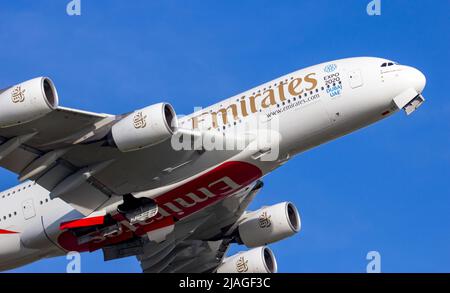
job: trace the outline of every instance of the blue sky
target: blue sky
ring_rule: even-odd
[[[450,138],[449,53],[450,1],[432,1],[382,0],[382,16],[367,16],[365,7],[370,0],[346,1],[212,1],[82,0],[82,16],[70,17],[65,13],[68,0],[12,1],[0,0],[0,88],[41,75],[50,76],[58,86],[61,105],[99,112],[122,113],[164,100],[173,104],[177,112],[185,114],[192,112],[194,106],[205,106],[297,69],[325,61],[354,56],[373,56],[384,57],[419,68],[427,76],[428,82],[424,92],[427,102],[409,118],[400,113],[382,122],[301,155],[265,178],[265,187],[252,204],[252,208],[287,200],[293,201],[301,212],[303,228],[298,235],[271,246],[277,256],[280,272],[365,272],[367,253],[372,250],[380,251],[382,272],[450,272]],[[83,254],[82,267],[83,272],[140,272],[139,265],[134,258],[104,263],[101,253]],[[38,262],[16,270],[16,272],[64,272],[67,262],[63,257]],[[16,184],[16,176],[1,169],[0,188],[5,189]],[[244,248],[235,246],[233,252]]]

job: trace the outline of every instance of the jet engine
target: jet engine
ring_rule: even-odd
[[[225,259],[221,265],[217,269],[217,273],[277,273],[277,263],[275,258],[271,250],[267,247],[259,247],[247,251],[236,254]]]
[[[151,146],[159,143],[169,138],[177,128],[177,120],[175,112],[171,105],[166,103],[158,103],[133,112],[122,119],[112,126],[111,132],[113,143],[120,151],[125,152],[133,151]]]
[[[0,91],[0,127],[3,128],[21,124],[35,120],[49,113],[58,107],[58,95],[53,83],[48,77],[38,77]]]
[[[238,225],[238,242],[250,247],[257,247],[278,241],[291,236],[299,231],[301,227],[301,223],[299,214],[295,206],[289,202],[283,202],[272,206],[264,207],[256,211],[244,215],[244,220]]]

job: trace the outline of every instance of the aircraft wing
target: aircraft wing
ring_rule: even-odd
[[[214,272],[221,263],[231,243],[230,233],[236,228],[236,222],[240,218],[256,195],[261,189],[264,184],[260,181],[256,181],[243,190],[226,198],[217,204],[207,208],[177,224],[174,231],[170,234],[164,242],[160,243],[148,242],[144,245],[144,249],[136,256],[140,262],[143,272],[152,273],[157,273],[161,272],[166,273],[205,273]],[[118,247],[114,250],[117,251]]]
[[[155,258],[140,256],[137,258],[140,260],[142,269],[144,273],[209,273],[214,271],[220,264],[225,254],[229,247],[230,243],[222,240],[214,241],[209,241],[194,240],[190,241],[185,241],[170,250],[170,248],[161,252],[165,257],[159,257]],[[168,249],[171,251],[167,254]]]
[[[95,131],[95,128],[99,128],[106,123],[110,123],[114,120],[114,116],[106,114],[102,114],[60,107],[54,111],[43,117],[32,122],[0,129],[0,139],[3,147],[0,146],[0,162],[1,166],[15,173],[20,174],[23,170],[31,161],[45,153],[52,150],[65,148],[75,144],[84,136],[91,134]],[[13,148],[6,149],[3,144],[13,138],[19,138],[22,137],[23,145],[19,144],[17,148]],[[31,134],[31,138],[26,137]]]
[[[174,150],[169,139],[151,147],[128,152],[123,152],[105,142],[113,124],[123,117],[60,107],[46,115],[31,122],[0,129],[0,166],[17,174],[20,180],[32,179],[51,192],[51,197],[59,197],[70,204],[81,213],[87,216],[107,203],[119,196],[140,191],[155,189],[190,177],[225,160],[237,152],[227,151],[215,151],[200,153],[194,150]]]

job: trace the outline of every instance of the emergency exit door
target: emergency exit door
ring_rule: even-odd
[[[351,88],[357,88],[362,86],[363,84],[363,80],[361,72],[359,69],[355,69],[357,70],[352,70],[348,72],[348,76]]]
[[[22,203],[22,209],[25,220],[31,219],[31,218],[35,217],[36,213],[35,211],[33,199],[28,199]]]

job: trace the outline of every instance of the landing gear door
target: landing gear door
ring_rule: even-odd
[[[22,209],[25,220],[28,220],[36,216],[33,199],[28,199],[22,203]]]
[[[354,70],[352,70],[348,72],[348,76],[350,84],[350,86],[354,89],[362,86],[363,84],[363,79],[361,73],[362,72],[358,69]]]

